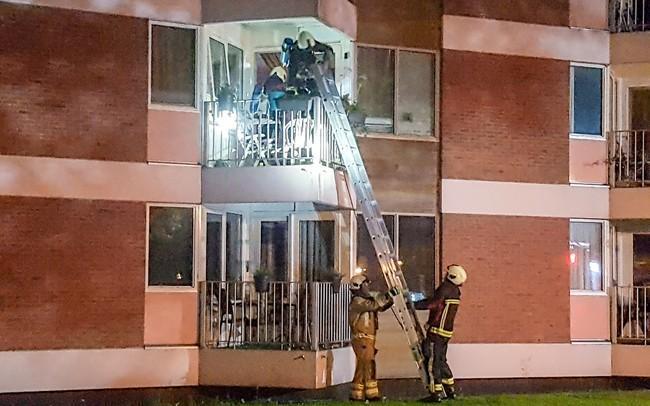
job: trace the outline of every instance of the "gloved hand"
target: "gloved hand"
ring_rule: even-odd
[[[394,287],[388,291],[388,294],[393,297],[399,295],[400,293],[398,289]]]

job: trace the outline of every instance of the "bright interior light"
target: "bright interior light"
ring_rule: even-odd
[[[357,267],[355,270],[355,274],[363,273],[366,270],[360,267]]]
[[[221,111],[217,120],[216,125],[221,129],[225,131],[235,129],[237,125],[236,117],[234,113],[229,111]]]
[[[599,273],[601,272],[601,268],[599,263],[594,261],[590,261],[589,264],[589,268],[592,273]]]
[[[575,253],[571,253],[570,256],[570,262],[571,264],[575,264],[576,262],[576,255]]]

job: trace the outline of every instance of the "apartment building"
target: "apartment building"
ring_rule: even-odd
[[[370,238],[356,210],[356,199],[336,145],[335,135],[319,98],[282,99],[274,112],[256,93],[272,68],[281,64],[281,43],[305,29],[335,50],[334,75],[341,94],[349,96],[360,148],[409,285],[416,296],[431,294],[447,263],[462,263],[470,273],[449,358],[459,379],[650,377],[647,295],[650,221],[646,144],[650,122],[650,3],[600,0],[507,1],[460,0],[395,2],[384,0],[253,0],[101,1],[37,0],[0,2],[0,259],[7,278],[0,288],[0,393],[210,385],[315,388],[350,382],[354,367],[346,316],[349,293],[337,284],[361,265],[382,285]],[[396,318],[388,311],[380,319],[378,371],[381,378],[414,378],[418,375]],[[271,281],[265,288],[253,281],[263,273]]]

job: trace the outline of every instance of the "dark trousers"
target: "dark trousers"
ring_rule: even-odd
[[[429,383],[429,392],[443,392],[443,385],[448,386],[454,385],[453,374],[447,362],[447,352],[449,339],[429,332],[425,344],[427,348],[425,348],[425,354],[430,382]]]

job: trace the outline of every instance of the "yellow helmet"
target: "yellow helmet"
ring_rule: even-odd
[[[364,282],[368,281],[368,276],[364,273],[357,273],[357,274],[353,276],[350,280],[350,289],[354,291],[359,290]]]
[[[276,75],[284,82],[286,82],[287,74],[287,73],[284,67],[279,66],[274,68],[273,68],[270,73],[270,76]]]
[[[447,267],[447,279],[454,284],[458,286],[464,284],[467,279],[467,274],[465,270],[462,266],[456,264],[452,264]]]

